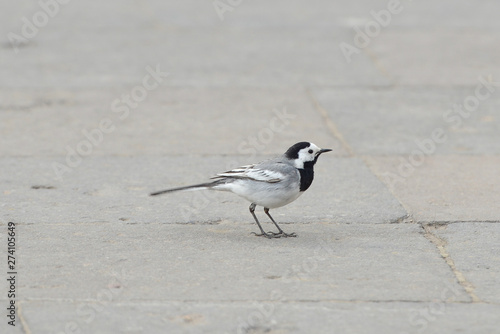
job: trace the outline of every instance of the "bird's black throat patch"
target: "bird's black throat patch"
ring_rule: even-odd
[[[305,191],[309,188],[313,181],[314,177],[314,165],[317,160],[317,156],[314,161],[305,162],[304,164],[304,168],[300,168],[298,169],[300,174],[300,190],[301,192]]]

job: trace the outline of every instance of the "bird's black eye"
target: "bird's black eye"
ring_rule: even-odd
[[[313,150],[311,148],[308,152],[308,153],[312,154],[313,152]]]

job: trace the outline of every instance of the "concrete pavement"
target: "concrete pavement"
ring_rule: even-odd
[[[361,1],[345,3],[326,1],[110,1],[103,3],[50,0],[38,2],[16,1],[0,12],[2,42],[0,49],[0,217],[1,251],[7,259],[9,222],[15,222],[16,297],[8,297],[8,261],[1,265],[0,301],[3,311],[1,333],[453,333],[500,333],[500,172],[500,64],[500,26],[497,15],[500,5],[493,1]],[[283,153],[289,146],[304,139],[334,150],[317,162],[315,182],[300,199],[272,214],[286,232],[297,232],[298,238],[267,240],[249,234],[257,229],[245,201],[231,194],[194,192],[151,198],[150,191],[204,181],[217,172]],[[14,326],[8,325],[7,308],[12,299],[17,307]],[[257,213],[267,228],[271,228],[260,208]]]

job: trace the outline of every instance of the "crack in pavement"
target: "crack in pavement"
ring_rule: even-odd
[[[173,303],[209,304],[218,304],[222,305],[231,304],[236,304],[240,303],[246,305],[250,303],[262,303],[285,304],[316,304],[327,303],[350,304],[369,304],[373,303],[378,304],[405,303],[412,304],[426,304],[436,302],[435,300],[409,300],[405,299],[369,300],[353,300],[331,299],[318,300],[310,299],[285,300],[259,299],[220,300],[215,299],[211,300],[203,300],[189,299],[185,300],[175,299],[170,300],[140,299],[133,299],[125,301],[118,301],[106,302],[94,299],[79,299],[57,298],[30,298],[22,301],[25,304],[33,304],[46,302],[51,303],[69,303],[74,304],[85,303],[121,306],[132,306],[138,303],[146,305],[163,305]],[[444,304],[471,304],[471,301],[443,301],[438,302]],[[496,305],[500,304],[492,302],[479,301],[480,304]]]
[[[21,324],[21,328],[22,328],[24,333],[29,334],[31,334],[31,331],[29,327],[22,311],[22,302],[20,301],[17,308],[17,314],[19,318],[19,320]]]
[[[340,142],[342,146],[348,154],[347,156],[350,157],[356,156],[353,150],[338,129],[336,125],[330,117],[329,117],[327,112],[315,98],[309,89],[306,89],[305,93],[309,98],[312,102],[314,107],[319,113],[325,122],[327,127],[336,139]]]
[[[448,265],[452,271],[456,278],[458,282],[464,289],[471,298],[473,303],[482,302],[479,297],[475,294],[475,288],[473,284],[466,279],[462,272],[457,269],[453,260],[449,254],[446,249],[446,241],[433,233],[432,234],[432,229],[436,229],[436,226],[428,224],[421,224],[424,231],[424,235],[430,242],[436,246],[442,257]]]

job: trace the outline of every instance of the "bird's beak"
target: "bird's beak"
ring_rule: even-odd
[[[332,149],[320,149],[322,150],[318,151],[318,155],[320,155],[320,154],[332,151]]]

